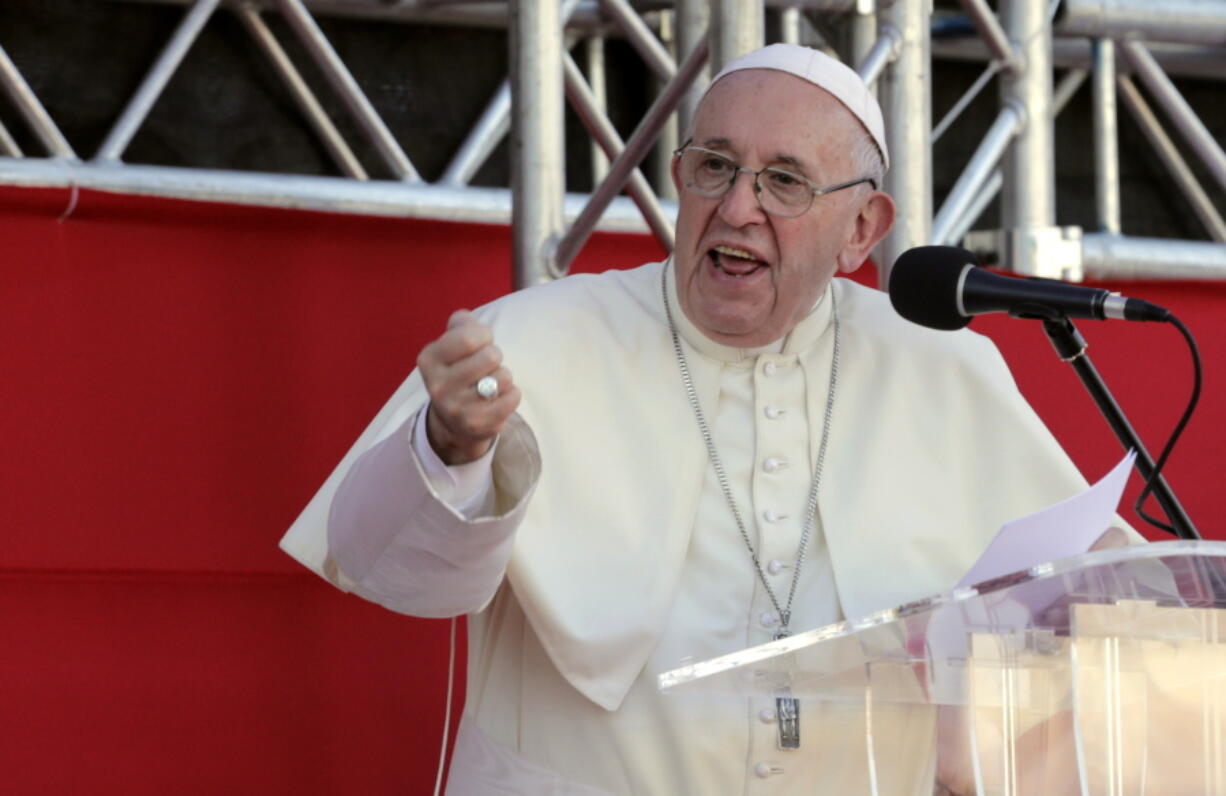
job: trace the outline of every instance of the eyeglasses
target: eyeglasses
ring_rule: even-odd
[[[755,194],[762,209],[772,215],[784,218],[794,218],[807,212],[815,198],[867,182],[876,190],[876,181],[868,176],[825,188],[817,188],[804,176],[776,167],[769,167],[756,171],[742,166],[721,153],[687,143],[673,153],[679,160],[679,172],[683,186],[694,194],[708,198],[720,198],[731,188],[739,174],[743,172],[753,176]]]

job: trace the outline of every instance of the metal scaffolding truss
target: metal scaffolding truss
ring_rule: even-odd
[[[519,288],[563,275],[595,228],[648,231],[671,250],[674,209],[668,179],[640,170],[653,147],[675,147],[714,68],[765,42],[768,9],[780,39],[824,46],[813,20],[836,17],[848,34],[843,56],[879,91],[893,165],[885,184],[899,206],[898,222],[876,255],[884,265],[915,244],[964,242],[1017,272],[1075,280],[1090,277],[1226,278],[1226,222],[1196,175],[1196,168],[1226,192],[1226,153],[1169,78],[1169,72],[1226,77],[1226,0],[1000,0],[994,12],[984,0],[960,0],[961,12],[978,33],[977,44],[932,42],[932,0],[676,0],[675,4],[610,0],[511,0],[509,4],[460,0],[144,0],[184,6],[180,22],[94,153],[76,153],[0,43],[0,87],[42,151],[28,154],[0,123],[0,184],[91,187],[124,192],[329,210],[513,224],[515,283]],[[317,177],[124,164],[124,153],[200,33],[216,13],[232,13],[276,73],[342,177]],[[438,180],[426,183],[315,19],[330,14],[389,20],[507,28],[511,46],[510,72]],[[1209,241],[1136,238],[1121,235],[1117,105],[1121,99],[1206,231]],[[1093,91],[1097,230],[1056,225],[1054,118],[1088,77]],[[630,136],[623,141],[606,113],[604,40],[613,35],[628,41],[660,88]],[[998,114],[939,208],[934,208],[931,147],[994,80],[998,96]],[[277,14],[378,160],[380,179],[372,178],[266,21]],[[932,126],[932,53],[984,61],[983,73],[961,100]],[[564,108],[568,101],[590,135],[596,188],[585,196],[565,193]],[[473,187],[469,181],[508,133],[511,141],[511,190]],[[1000,230],[968,232],[997,196],[1002,204]],[[1053,78],[1057,66],[1070,68],[1057,86]]]

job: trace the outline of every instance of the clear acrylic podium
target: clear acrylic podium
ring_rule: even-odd
[[[707,700],[789,695],[800,699],[802,747],[787,754],[805,754],[804,733],[828,711],[854,715],[865,746],[863,792],[885,796],[943,793],[1000,794],[1157,794],[1226,794],[1226,543],[1171,541],[1088,553],[668,672],[658,678],[662,690]]]

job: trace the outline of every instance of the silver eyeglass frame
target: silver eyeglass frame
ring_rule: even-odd
[[[722,198],[730,190],[741,173],[752,175],[755,196],[761,209],[767,214],[781,218],[796,218],[807,212],[813,205],[814,198],[846,189],[867,182],[874,190],[878,189],[877,181],[872,177],[862,177],[832,186],[817,189],[807,177],[772,165],[759,170],[750,169],[741,165],[724,153],[698,146],[687,141],[673,152],[673,156],[679,158],[687,151],[696,151],[712,155],[728,162],[735,169],[723,189],[716,193],[711,194],[700,192],[688,183],[683,182],[684,188],[698,196],[711,199]],[[793,214],[787,215],[769,209],[762,204],[761,197],[763,190],[758,178],[765,172],[775,172],[785,174],[807,185],[810,190],[810,200],[804,208]]]

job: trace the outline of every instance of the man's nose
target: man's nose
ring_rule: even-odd
[[[739,227],[755,223],[764,223],[765,215],[758,200],[756,185],[756,175],[750,172],[741,171],[737,173],[729,189],[722,198],[718,211],[721,218],[730,226]]]

